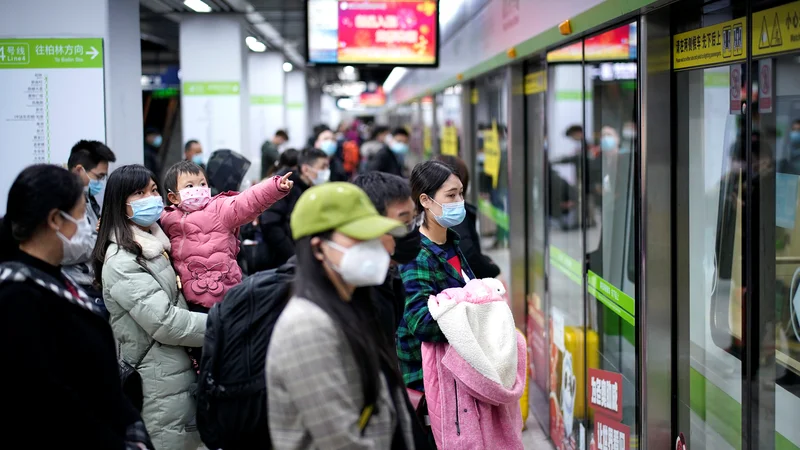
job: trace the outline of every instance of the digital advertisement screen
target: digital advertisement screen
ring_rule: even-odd
[[[309,63],[313,65],[381,65],[404,66],[438,66],[438,1],[431,0],[359,1],[331,0],[309,0],[307,4],[308,54]]]

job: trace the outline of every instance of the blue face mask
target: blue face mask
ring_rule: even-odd
[[[159,219],[164,209],[163,200],[160,196],[149,196],[129,203],[133,211],[133,215],[129,219],[136,224],[143,227],[150,227]]]
[[[434,215],[435,220],[444,228],[450,228],[461,224],[465,218],[466,214],[465,205],[463,201],[459,202],[448,203],[443,205],[433,200],[438,205],[442,208],[442,215],[440,216]]]
[[[90,179],[88,186],[88,191],[91,196],[97,196],[103,189],[105,185],[105,181]]]
[[[792,144],[796,145],[800,145],[800,130],[792,130],[790,133],[790,139]]]
[[[333,155],[336,151],[337,149],[337,145],[336,141],[332,140],[325,140],[320,143],[320,150],[321,150],[326,153],[329,157]]]
[[[612,136],[603,136],[601,140],[601,151],[611,151],[616,149],[618,144],[616,138]]]
[[[152,145],[156,147],[160,147],[162,145],[163,141],[163,140],[162,136],[158,135],[153,139],[153,143]]]
[[[408,144],[401,142],[393,142],[392,146],[391,147],[392,151],[398,154],[402,155],[407,153],[409,149],[409,148]]]
[[[202,154],[197,154],[192,157],[192,162],[195,164],[199,165],[203,164],[204,160],[203,159]]]

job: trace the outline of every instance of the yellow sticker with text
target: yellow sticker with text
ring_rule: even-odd
[[[752,51],[754,56],[770,54],[800,49],[800,1],[753,13],[753,24]]]
[[[747,23],[747,18],[742,18],[690,31],[673,36],[673,69],[681,69],[739,61],[747,58],[747,52],[745,44],[747,37],[746,27]]]
[[[532,73],[525,75],[524,91],[525,95],[531,95],[539,93],[545,92],[547,88],[547,79],[545,70]]]
[[[441,155],[447,155],[458,156],[458,131],[456,127],[452,126],[445,126],[442,131],[441,144]]]
[[[501,153],[498,129],[496,120],[492,120],[492,129],[484,131],[484,172],[492,178],[494,188],[497,188],[499,179],[499,173],[501,162]]]

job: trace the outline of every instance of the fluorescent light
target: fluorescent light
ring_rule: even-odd
[[[350,75],[354,74],[355,70],[356,69],[352,66],[348,66],[350,65],[343,67],[343,72],[348,75]]]
[[[266,45],[258,40],[258,39],[252,36],[248,36],[245,40],[247,46],[251,50],[255,52],[262,52],[266,51]]]
[[[408,69],[401,67],[395,67],[389,75],[386,80],[383,84],[384,92],[388,94],[391,92],[407,73]]]
[[[199,13],[207,13],[212,11],[212,8],[205,3],[201,0],[184,0],[184,5],[189,8]]]
[[[293,68],[293,65],[289,62],[288,61],[283,63],[283,68],[284,72],[291,72]]]
[[[461,7],[464,1],[465,0],[449,0],[439,2],[439,22],[442,28],[454,18]]]

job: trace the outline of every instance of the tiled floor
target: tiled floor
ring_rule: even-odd
[[[552,445],[534,417],[529,417],[527,423],[528,429],[523,432],[523,445],[525,450],[552,450],[553,446]]]

